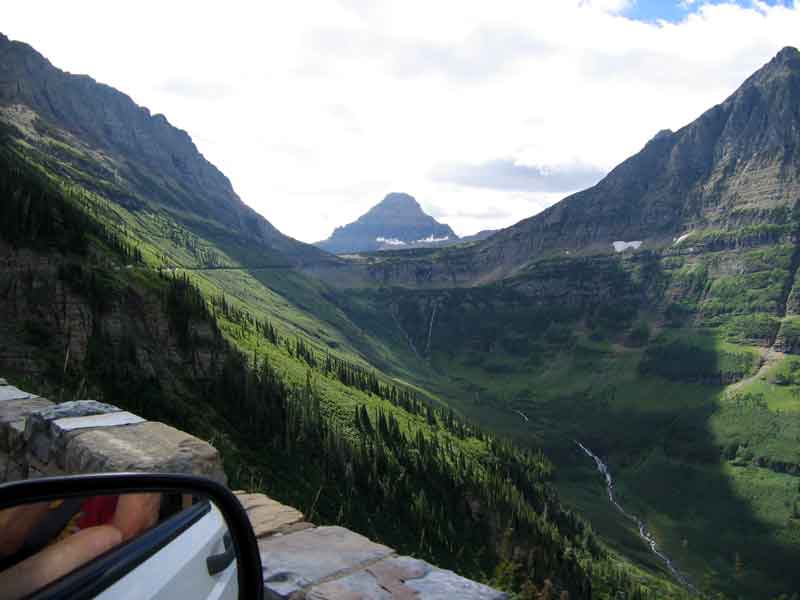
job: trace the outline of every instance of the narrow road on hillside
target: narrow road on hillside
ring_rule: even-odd
[[[298,268],[292,265],[269,265],[267,266],[239,267],[218,266],[214,267],[194,267],[172,266],[157,267],[151,270],[180,271],[202,272],[215,271],[258,271],[281,270],[290,270]],[[137,269],[142,267],[133,267]]]
[[[616,507],[619,512],[629,519],[636,523],[641,538],[648,546],[653,554],[660,559],[677,582],[694,592],[698,590],[692,585],[687,576],[680,571],[669,557],[658,549],[657,543],[654,537],[648,530],[645,524],[641,519],[625,510],[617,501],[614,495],[614,482],[611,474],[606,464],[596,455],[590,450],[578,441],[576,439],[575,442],[585,454],[594,460],[598,470],[604,477],[609,501]]]

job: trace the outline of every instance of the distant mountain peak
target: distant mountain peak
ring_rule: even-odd
[[[418,247],[458,242],[459,238],[448,225],[440,223],[426,213],[414,197],[406,193],[393,192],[386,195],[381,202],[374,206],[352,223],[336,228],[330,238],[316,244],[320,248],[336,253],[344,253]]]
[[[415,207],[421,211],[421,207],[415,198],[409,194],[400,192],[391,192],[385,196],[378,206],[384,205],[387,206],[403,207],[407,206],[411,207]]]
[[[782,64],[789,63],[800,60],[800,50],[794,47],[790,46],[786,46],[777,54],[773,60],[773,62],[781,63]]]
[[[383,200],[373,207],[359,218],[358,222],[374,222],[383,220],[387,218],[395,219],[399,218],[414,219],[430,219],[416,199],[411,195],[404,193],[393,192],[386,195]]]
[[[775,57],[758,70],[739,88],[738,93],[746,90],[753,85],[761,86],[776,85],[783,85],[783,80],[794,78],[800,76],[800,51],[796,48],[788,46],[777,53]]]

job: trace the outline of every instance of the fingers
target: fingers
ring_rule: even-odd
[[[126,494],[119,497],[116,510],[111,524],[121,532],[123,541],[129,540],[154,526],[158,521],[161,498],[161,493],[143,493],[139,494]]]

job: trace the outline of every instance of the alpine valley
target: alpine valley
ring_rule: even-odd
[[[787,599],[800,592],[800,242],[800,51],[787,47],[728,98],[677,132],[663,131],[594,186],[488,238],[455,245],[385,250],[358,242],[456,238],[450,228],[425,215],[411,196],[395,194],[315,248],[285,236],[238,198],[227,178],[200,155],[189,136],[109,86],[58,70],[30,46],[0,37],[0,375],[55,400],[91,397],[108,401],[207,438],[222,451],[231,485],[263,490],[321,523],[339,523],[419,557],[527,598],[614,599],[710,598]]]

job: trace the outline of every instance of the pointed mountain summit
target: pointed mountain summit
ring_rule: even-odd
[[[688,232],[707,230],[728,231],[745,227],[762,228],[785,225],[800,196],[800,51],[788,46],[749,78],[730,97],[678,131],[661,130],[639,153],[621,163],[595,186],[572,195],[539,214],[502,231],[481,244],[480,271],[493,270],[495,278],[516,270],[544,253],[556,250],[607,252],[622,248],[652,248],[669,246]],[[613,242],[627,242],[626,247]]]
[[[329,238],[316,244],[320,248],[338,254],[345,253],[407,248],[446,244],[458,241],[458,237],[448,225],[440,223],[425,213],[414,197],[404,193],[390,193],[382,201],[352,223],[337,228]]]

